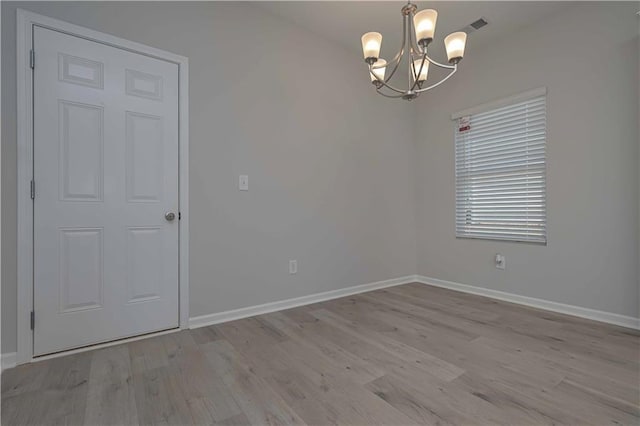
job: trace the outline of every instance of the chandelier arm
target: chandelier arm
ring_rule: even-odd
[[[418,58],[423,58],[425,55],[427,51],[427,48],[424,48],[424,49],[418,46],[419,47],[414,48],[415,54],[416,54],[415,57]]]
[[[405,25],[406,28],[403,28],[403,37],[407,40],[408,44],[407,55],[408,66],[407,73],[408,73],[407,78],[407,89],[406,93],[408,94],[412,90],[411,86],[411,82],[413,77],[412,73],[413,55],[413,49],[411,36],[410,31],[411,33],[411,23],[412,19],[410,14],[406,16],[405,21],[406,23],[408,20],[408,25]]]
[[[401,98],[405,95],[389,95],[384,93],[379,89],[377,89],[377,93],[385,97],[395,99]]]
[[[384,80],[385,84],[391,80],[398,68],[400,64],[405,51],[406,44],[406,40],[404,35],[402,39],[402,44],[399,51],[391,61],[387,63],[387,67],[391,63],[395,63],[394,67]],[[403,17],[403,34],[406,30],[406,17]]]
[[[385,83],[389,82],[394,75],[398,68],[401,62],[402,55],[404,54],[404,44],[403,42],[403,46],[401,49],[398,53],[398,58],[399,58],[395,64],[394,68],[392,70],[389,74],[385,79]]]
[[[457,72],[457,65],[452,66],[452,70],[448,75],[438,82],[432,85],[422,89],[416,90],[416,93],[420,93],[425,92],[438,86],[446,81]]]
[[[396,64],[397,64],[401,61],[402,55],[404,52],[404,46],[403,46],[394,57],[393,59],[389,60],[385,66],[390,66]],[[374,67],[375,70],[375,68],[379,68],[383,67],[379,65],[378,67]]]
[[[425,54],[424,55],[429,62],[438,67],[446,69],[455,70],[457,69],[457,65],[448,65],[440,63],[436,61],[429,57],[425,50]]]
[[[405,50],[406,41],[404,37],[403,37],[401,46],[399,50],[393,58],[383,65],[379,65],[375,66],[375,63],[371,68],[376,69],[387,67],[394,65],[399,65],[403,56]],[[389,78],[386,78],[385,81],[389,81],[390,77],[395,72],[395,68],[390,74]],[[406,28],[406,22],[403,17],[403,27]],[[405,30],[403,29],[404,33]]]
[[[409,65],[410,66],[410,70],[413,70],[414,76],[414,82],[410,90],[412,91],[418,86],[420,81],[419,79],[422,73],[426,58],[426,54],[422,56],[422,60],[419,71],[416,74],[415,66],[414,68],[413,59]]]
[[[401,94],[405,94],[407,92],[394,87],[389,84],[385,81],[381,79],[374,73],[372,71],[370,66],[369,72],[376,80],[381,86],[385,86],[391,90]]]

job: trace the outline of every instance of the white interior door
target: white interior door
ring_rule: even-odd
[[[36,61],[34,69],[34,176],[35,185],[34,216],[34,352],[36,356],[171,328],[179,326],[178,254],[178,65],[96,42],[35,26],[33,36]],[[166,219],[166,212],[175,214],[175,220]]]

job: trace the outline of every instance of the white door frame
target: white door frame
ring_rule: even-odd
[[[179,307],[180,329],[188,329],[189,307],[189,286],[188,253],[189,245],[188,182],[189,154],[188,119],[188,58],[141,44],[20,9],[17,9],[17,111],[18,207],[17,288],[18,292],[17,309],[17,365],[33,361],[33,331],[31,327],[30,315],[33,308],[34,285],[33,276],[34,267],[33,252],[33,214],[34,205],[31,196],[31,181],[34,174],[33,165],[33,74],[30,64],[33,41],[33,26],[39,26],[125,50],[174,63],[179,66],[179,233]]]

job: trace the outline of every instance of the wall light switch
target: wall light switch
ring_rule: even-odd
[[[239,190],[244,191],[248,191],[248,175],[240,175],[239,178]]]
[[[296,274],[298,269],[297,262],[297,260],[290,260],[289,263],[289,273],[292,274]]]

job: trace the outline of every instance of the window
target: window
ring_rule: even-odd
[[[456,198],[456,237],[546,243],[546,89],[538,89],[508,99],[452,115],[456,119],[455,142]]]

